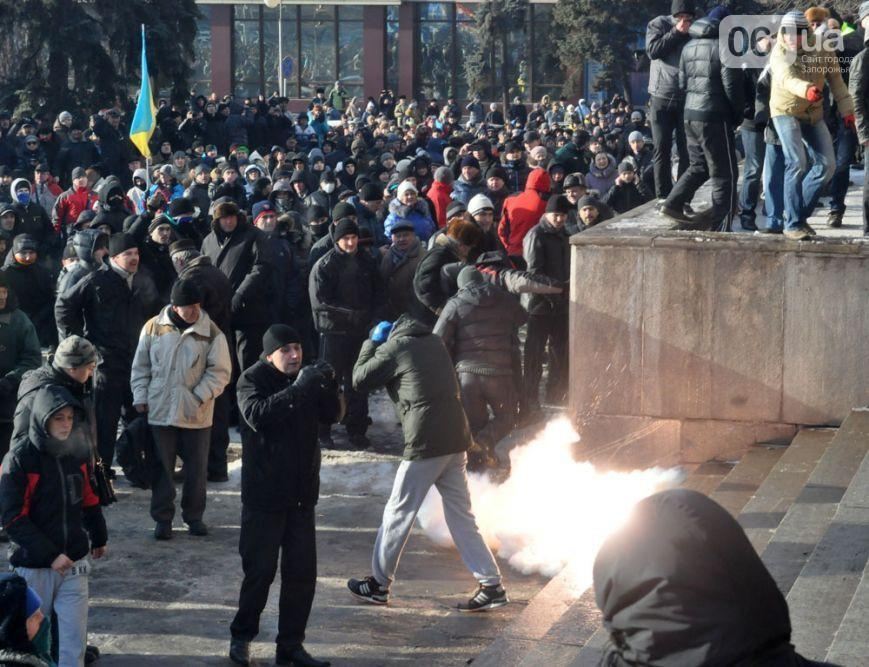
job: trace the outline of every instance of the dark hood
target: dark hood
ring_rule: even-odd
[[[612,641],[612,650],[628,664],[651,664],[661,667],[692,665],[732,665],[747,658],[752,665],[770,664],[759,655],[769,649],[787,647],[791,632],[787,603],[739,525],[718,503],[695,491],[677,489],[656,494],[640,502],[628,523],[604,543],[594,563],[594,585],[597,603]]]
[[[8,280],[0,272],[0,287],[5,287],[7,290],[7,296],[6,307],[0,310],[0,314],[10,313],[19,308],[19,301],[14,289],[8,284]],[[8,256],[12,254],[10,249],[9,255],[6,257],[8,262]]]
[[[431,327],[427,326],[408,314],[403,314],[396,320],[393,328],[389,335],[389,339],[406,336],[419,336],[432,335]]]
[[[108,204],[108,197],[116,191],[124,197],[124,191],[120,181],[116,176],[111,175],[106,177],[99,191],[99,201],[102,206],[110,208],[112,207]]]
[[[718,37],[720,22],[716,20],[705,17],[691,23],[688,35],[693,39],[710,39]]]
[[[29,431],[29,439],[34,446],[41,451],[57,458],[64,456],[70,456],[83,462],[88,460],[90,453],[90,446],[83,428],[83,407],[66,388],[55,385],[50,385],[38,391],[33,401]],[[69,438],[61,443],[50,437],[47,430],[47,423],[52,414],[67,406],[72,406],[76,413],[76,424]]]
[[[105,233],[96,229],[87,229],[76,232],[73,238],[73,246],[79,259],[89,263],[93,262],[93,252],[96,244],[101,236],[107,236]]]

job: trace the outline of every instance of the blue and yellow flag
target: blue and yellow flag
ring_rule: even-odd
[[[151,89],[147,65],[145,41],[145,26],[142,24],[142,52],[141,59],[142,81],[137,106],[130,129],[130,139],[139,150],[146,158],[152,156],[148,143],[155,130],[156,124],[156,110]]]

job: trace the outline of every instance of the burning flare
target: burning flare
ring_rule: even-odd
[[[537,572],[552,578],[569,564],[572,583],[581,588],[589,586],[594,558],[603,541],[626,520],[636,502],[658,491],[678,485],[684,476],[679,469],[654,468],[629,472],[601,472],[590,463],[574,461],[571,446],[580,439],[569,419],[561,417],[549,422],[528,444],[514,448],[510,453],[511,475],[500,485],[483,475],[469,474],[473,509],[482,534],[491,548],[517,570],[526,574]],[[419,512],[420,524],[431,539],[445,547],[452,543],[444,518],[439,492],[433,486]]]

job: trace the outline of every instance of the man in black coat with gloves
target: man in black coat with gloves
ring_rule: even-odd
[[[259,632],[259,623],[277,567],[280,551],[281,583],[276,658],[276,664],[315,667],[327,667],[330,663],[312,658],[303,647],[306,625],[313,601],[316,582],[315,508],[319,493],[320,450],[318,444],[318,426],[338,421],[343,405],[332,368],[322,362],[302,368],[302,345],[298,333],[288,325],[278,324],[269,327],[262,339],[263,356],[241,375],[237,387],[239,408],[244,421],[242,428],[242,514],[239,547],[244,575],[239,598],[239,609],[231,625],[230,660],[239,665],[250,665],[249,645]]]
[[[270,323],[271,313],[271,284],[268,254],[263,234],[245,219],[235,202],[228,200],[215,201],[212,212],[212,230],[203,240],[201,252],[210,258],[211,262],[227,276],[233,289],[231,304],[232,322],[237,350],[238,362],[241,372],[253,365],[260,356],[262,336]]]

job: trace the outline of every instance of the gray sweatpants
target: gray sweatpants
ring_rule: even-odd
[[[88,616],[88,597],[89,589],[87,573],[62,575],[49,568],[30,568],[20,567],[15,570],[40,597],[42,601],[41,609],[46,618],[51,618],[52,610],[57,614],[59,653],[58,667],[83,667],[85,654]],[[86,565],[86,561],[76,561],[77,566]]]
[[[372,561],[372,573],[380,585],[388,587],[391,583],[419,509],[431,486],[435,485],[442,498],[446,523],[464,563],[480,584],[488,586],[500,584],[501,576],[497,563],[481,535],[472,512],[466,472],[467,455],[463,452],[434,458],[401,462],[396,475],[391,495],[385,507],[381,524],[376,539]]]

